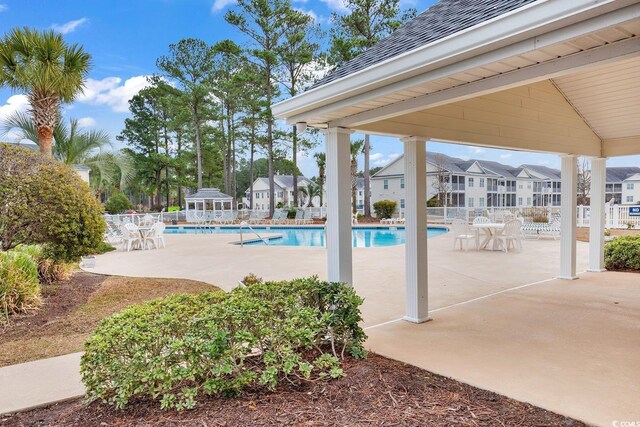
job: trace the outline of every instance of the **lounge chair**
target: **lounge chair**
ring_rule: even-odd
[[[252,210],[247,221],[250,224],[255,224],[264,222],[265,219],[263,211]]]
[[[311,209],[304,209],[304,216],[303,221],[305,224],[309,224],[313,223],[313,214]]]
[[[272,217],[270,221],[271,224],[280,224],[283,218],[283,209],[275,209]],[[287,216],[287,212],[284,212],[284,218],[286,221]]]
[[[298,209],[297,208],[295,217],[293,221],[296,224],[303,224],[304,222],[304,210],[302,209]]]
[[[547,223],[543,223],[525,222],[522,226],[522,230],[526,238],[527,237],[534,237],[538,239],[543,236],[549,236],[556,240],[556,238],[560,236],[561,231],[560,228],[560,224],[557,222]]]

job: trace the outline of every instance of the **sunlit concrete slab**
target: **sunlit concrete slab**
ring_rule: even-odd
[[[436,311],[431,322],[419,325],[398,321],[367,329],[369,348],[377,353],[486,389],[597,425],[610,426],[616,421],[640,421],[640,275],[632,273],[607,273],[583,273],[576,281],[551,280]]]
[[[198,280],[230,290],[248,273],[253,273],[267,280],[278,280],[317,275],[324,279],[327,273],[326,249],[318,247],[254,246],[239,246],[231,243],[239,240],[239,236],[232,234],[198,234],[194,235],[166,235],[166,249],[128,252],[114,251],[97,257],[96,267],[88,270],[96,273],[140,277],[165,277]],[[525,240],[523,252],[462,251],[454,250],[452,240],[448,234],[428,239],[430,308],[436,309],[526,284],[554,277],[559,273],[559,242],[552,240]],[[353,275],[355,290],[366,300],[362,310],[366,326],[400,318],[405,315],[405,245],[387,247],[353,248]],[[586,270],[588,262],[588,244],[578,242],[578,271]]]

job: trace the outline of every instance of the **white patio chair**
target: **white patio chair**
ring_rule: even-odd
[[[150,249],[150,245],[152,245],[157,249],[166,247],[164,236],[164,232],[166,227],[164,223],[160,222],[157,222],[152,225],[150,230],[144,235],[143,240],[143,244],[145,248]]]
[[[294,219],[294,223],[297,224],[302,224],[304,221],[304,210],[300,209],[298,209],[297,208],[295,217]]]
[[[509,252],[508,251],[510,247],[517,248],[522,251],[522,236],[521,229],[522,225],[520,221],[515,219],[506,223],[501,233],[494,237],[500,241],[505,252]]]
[[[270,221],[271,224],[278,224],[282,220],[283,214],[283,209],[279,208],[278,208],[274,210],[274,213]],[[285,218],[286,218],[286,213],[284,214]]]
[[[463,248],[463,241],[465,245],[465,251],[468,251],[469,245],[470,240],[474,242],[477,251],[479,243],[478,240],[478,235],[474,230],[470,229],[469,225],[464,220],[454,219],[451,224],[450,232],[454,238],[454,250],[458,242],[460,242],[460,250],[464,249]]]
[[[143,226],[150,226],[155,222],[156,222],[155,218],[151,215],[146,213],[140,222],[140,225]]]
[[[134,249],[142,247],[143,242],[138,228],[135,224],[131,223],[126,223],[121,226],[121,228],[123,239],[123,251],[126,247],[126,251],[128,252]]]
[[[303,221],[305,224],[309,224],[313,223],[313,216],[312,210],[307,208],[308,209],[304,209],[304,216]]]
[[[358,217],[357,213],[352,213],[351,215],[351,219],[352,225],[358,225]]]
[[[474,224],[482,224],[489,223],[491,222],[489,218],[482,216],[481,216],[474,218],[473,223]]]

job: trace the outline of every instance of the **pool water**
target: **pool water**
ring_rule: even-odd
[[[293,246],[324,247],[326,239],[325,230],[321,227],[306,227],[302,228],[282,227],[259,227],[252,227],[259,234],[277,234],[282,236],[277,238],[268,240],[268,246]],[[352,234],[353,247],[381,247],[405,244],[405,231],[403,227],[372,227],[370,228],[353,228]],[[192,234],[202,232],[193,227],[167,227],[166,234]],[[219,234],[239,234],[239,227],[212,227],[208,232]],[[437,236],[446,233],[448,229],[428,226],[427,233],[428,238]],[[243,228],[245,239],[257,239],[256,235],[250,230]],[[262,240],[244,244],[249,245],[266,245]]]

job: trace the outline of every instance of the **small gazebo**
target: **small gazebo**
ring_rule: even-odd
[[[222,192],[217,188],[201,188],[195,193],[185,197],[186,205],[186,218],[187,222],[195,222],[204,218],[209,214],[211,214],[217,211],[232,211],[233,197]]]

